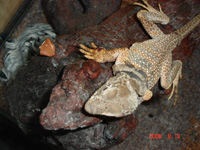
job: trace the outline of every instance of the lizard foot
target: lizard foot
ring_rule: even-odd
[[[169,21],[170,20],[168,16],[164,13],[163,12],[160,4],[158,4],[159,11],[154,8],[150,5],[149,4],[146,0],[142,0],[142,2],[145,4],[138,3],[136,2],[132,4],[140,6],[144,8],[151,13],[156,14],[154,15],[158,15],[162,18],[159,19],[164,19],[160,22],[160,21],[157,22],[162,24],[167,24]]]
[[[82,44],[80,44],[81,49],[79,50],[84,54],[85,54],[84,56],[89,59],[92,59],[100,63],[103,63],[104,61],[104,57],[107,52],[105,48],[101,47],[97,47],[94,43],[91,43],[92,48],[88,48],[88,47]]]
[[[148,10],[149,12],[157,12],[157,10],[155,9],[151,5],[149,5],[149,3],[146,0],[142,0],[142,1],[144,4],[141,4],[141,3],[137,3],[137,2],[133,3],[134,5],[137,5],[140,6],[146,9],[146,10]],[[160,12],[162,12],[162,10],[160,4],[158,4],[159,10],[160,10]],[[146,4],[144,5],[144,4]],[[146,5],[146,6],[145,6]]]
[[[170,95],[168,99],[169,101],[171,99],[175,91],[175,96],[174,105],[176,105],[176,102],[178,98],[178,83],[179,79],[183,78],[182,77],[181,70],[177,75],[172,84],[172,90]]]

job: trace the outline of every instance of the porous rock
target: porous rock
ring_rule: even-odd
[[[29,134],[29,132],[38,132],[38,128],[40,127],[39,118],[42,109],[45,107],[49,100],[49,97],[51,93],[52,89],[57,83],[60,80],[63,66],[59,65],[55,67],[51,61],[52,59],[47,57],[39,56],[33,56],[29,61],[29,63],[19,70],[19,72],[16,76],[15,80],[14,80],[10,83],[6,89],[6,99],[8,100],[10,108],[11,115],[17,120],[19,126],[23,131],[24,133]]]

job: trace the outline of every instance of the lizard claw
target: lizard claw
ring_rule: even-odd
[[[134,5],[137,5],[142,7],[146,9],[149,11],[149,9],[154,8],[148,4],[148,2],[146,0],[142,0],[142,1],[145,5],[142,4],[141,3],[137,3],[137,2],[133,3]],[[146,5],[146,6],[145,5]]]
[[[134,5],[138,5],[146,9],[146,10],[148,10],[149,12],[156,12],[157,10],[155,10],[151,5],[149,5],[149,3],[146,0],[142,0],[142,1],[145,5],[141,4],[141,3],[137,3],[137,2],[133,3]],[[159,10],[162,14],[163,12],[160,4],[158,4]],[[146,5],[146,6],[145,5]]]
[[[162,14],[163,12],[160,4],[158,4],[159,9]]]
[[[96,61],[102,63],[100,62],[104,62],[103,60],[104,54],[105,56],[106,50],[102,47],[98,47],[93,43],[91,43],[91,47],[93,48],[90,48],[82,44],[80,44],[80,48],[81,46],[80,50],[84,55],[86,58],[95,60]]]
[[[150,6],[146,0],[141,0],[146,6]],[[145,6],[144,5],[136,2],[138,4],[141,6],[141,5]],[[134,4],[135,4],[135,3],[134,2]]]
[[[135,2],[134,4],[133,2],[133,5],[137,5],[142,7],[148,10],[148,9],[149,8],[144,5],[140,3]]]
[[[182,75],[181,71],[180,71],[175,79],[172,84],[172,90],[170,95],[168,99],[169,101],[171,99],[175,91],[175,96],[174,105],[176,105],[176,102],[178,98],[178,83],[179,79],[183,78],[182,77]]]
[[[169,101],[171,99],[175,91],[175,96],[174,105],[176,105],[176,102],[178,98],[178,84],[176,85],[175,86],[173,82],[173,84],[172,87],[173,85],[171,93],[168,99]]]
[[[92,41],[91,46],[94,48],[92,49],[97,49],[98,48]]]

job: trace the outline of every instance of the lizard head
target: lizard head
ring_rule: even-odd
[[[132,78],[127,74],[123,72],[120,72],[115,76],[111,78],[94,93],[85,104],[85,109],[88,113],[96,115],[101,115],[115,117],[120,117],[132,114],[137,108],[139,104],[143,101],[141,94],[146,92],[142,92],[145,88],[141,86],[144,85],[135,80],[137,79]]]

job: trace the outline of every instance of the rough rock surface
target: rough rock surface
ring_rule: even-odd
[[[65,35],[57,38],[57,42],[59,46],[57,49],[57,54],[56,59],[61,60],[67,56],[74,51],[78,51],[79,44],[85,44],[89,46],[91,42],[94,42],[97,46],[101,46],[107,48],[105,49],[110,49],[118,47],[127,47],[131,46],[135,42],[141,42],[150,38],[145,32],[143,27],[140,23],[136,17],[136,13],[138,12],[140,8],[139,6],[129,5],[125,6],[109,17],[99,25],[93,27],[87,28],[78,32],[74,35]],[[158,25],[164,33],[171,33],[185,24],[196,15],[199,11],[199,6],[200,6],[199,2],[195,2],[196,5],[192,5],[193,1],[191,0],[164,1],[162,0],[154,1],[150,0],[149,4],[156,8],[159,2],[162,6],[162,10],[172,19],[168,25]],[[198,26],[191,34],[184,39],[181,43],[173,52],[173,58],[178,59],[183,61],[187,59],[191,55],[194,50],[199,48],[200,37],[199,35],[200,29]],[[191,5],[194,7],[186,7]]]
[[[50,143],[58,147],[62,146],[63,148],[71,150],[78,149],[98,149],[110,146],[121,142],[134,132],[136,125],[135,118],[131,115],[120,119],[112,118],[108,118],[96,116],[92,116],[83,111],[83,107],[84,103],[92,92],[112,75],[110,64],[100,66],[100,64],[90,60],[85,62],[83,61],[79,61],[74,64],[69,64],[65,69],[61,81],[56,85],[51,95],[51,90],[61,77],[62,70],[63,66],[59,65],[55,67],[55,63],[52,58],[41,57],[35,56],[30,60],[30,64],[22,68],[22,69],[16,77],[16,80],[8,86],[6,97],[9,101],[10,105],[10,109],[14,118],[16,118],[19,126],[26,134],[35,136],[41,139],[44,137],[46,142]],[[43,111],[41,117],[41,122],[46,129],[51,129],[53,130],[62,128],[70,130],[47,131],[40,125],[39,118],[41,111],[45,106],[50,98],[50,102],[47,107]],[[81,127],[89,126],[86,128],[81,128]],[[79,127],[80,129],[74,130]]]
[[[72,34],[79,30],[99,24],[101,22],[113,13],[119,9],[121,2],[121,0],[50,0],[52,1],[46,0],[42,0],[42,4],[46,15],[49,22],[51,22],[53,26],[59,35],[62,34]]]
[[[91,149],[98,149],[107,148],[118,143],[120,143],[130,135],[133,133],[136,127],[137,123],[135,122],[135,118],[131,115],[120,119],[109,118],[103,122],[87,128],[70,132],[66,130],[61,132],[57,132],[56,131],[55,136],[65,149],[69,150],[80,149],[86,150]]]
[[[10,111],[13,117],[16,118],[21,129],[27,134],[33,130],[32,127],[36,129],[38,128],[40,111],[46,106],[46,103],[48,103],[49,99],[52,89],[57,83],[60,80],[63,66],[59,65],[55,67],[51,61],[51,58],[35,56],[33,56],[30,60],[28,66],[24,66],[19,72],[16,77],[14,81],[7,87],[6,92],[6,98],[9,102],[10,106]]]
[[[41,123],[44,128],[49,130],[68,129],[72,130],[89,126],[94,125],[102,121],[101,119],[94,116],[90,116],[89,114],[84,111],[84,106],[85,102],[89,99],[90,95],[95,92],[95,90],[105,82],[112,76],[112,72],[110,67],[103,67],[98,63],[92,60],[82,62],[77,62],[76,64],[68,65],[65,69],[61,81],[53,88],[51,96],[48,105],[43,111],[40,117]]]
[[[139,123],[141,123],[137,129],[137,136],[133,135],[129,141],[129,145],[122,145],[121,148],[128,147],[133,150],[133,142],[137,147],[134,149],[163,148],[163,149],[178,148],[183,143],[182,139],[177,142],[177,140],[168,140],[167,142],[164,136],[162,140],[153,140],[149,139],[149,134],[161,133],[165,136],[171,133],[182,133],[181,136],[184,137],[185,131],[191,127],[188,120],[191,115],[195,116],[199,115],[198,100],[199,95],[193,93],[197,93],[199,89],[195,81],[198,77],[197,77],[199,69],[195,71],[193,67],[197,68],[200,66],[194,65],[198,57],[194,57],[186,66],[184,63],[185,78],[179,83],[183,82],[179,86],[179,95],[183,95],[180,102],[178,102],[178,107],[171,107],[172,101],[167,101],[165,97],[159,95],[154,96],[152,100],[144,104],[139,107]],[[45,63],[50,64],[47,58],[39,57],[33,61],[31,61],[27,68],[20,71],[21,75],[19,73],[20,78],[16,77],[16,81],[9,85],[7,91],[7,97],[6,97],[10,104],[12,114],[18,121],[20,127],[27,133],[33,133],[39,137],[43,136],[48,142],[57,146],[61,145],[67,149],[70,147],[68,142],[70,138],[66,134],[79,133],[83,133],[85,129],[91,128],[91,132],[87,131],[87,135],[89,132],[92,138],[94,138],[94,131],[99,127],[98,133],[102,133],[102,128],[101,123],[88,128],[84,128],[72,131],[65,130],[61,130],[54,132],[43,130],[39,124],[39,120],[40,110],[47,105],[51,92],[52,87],[57,83],[58,75],[60,73],[60,69],[52,71],[52,76],[48,76],[50,72],[47,73]],[[80,59],[81,55],[77,53],[79,43],[89,44],[90,42],[94,42],[99,46],[103,46],[108,49],[118,47],[129,46],[136,41],[141,41],[149,38],[145,33],[135,17],[136,12],[140,9],[133,6],[128,6],[126,10],[120,10],[104,21],[101,25],[82,30],[73,36],[67,36],[59,37],[56,44],[57,49],[55,59],[50,61],[55,63],[52,67],[58,64],[55,60],[58,60],[61,64],[66,65]],[[199,12],[200,3],[196,0],[186,0],[166,1],[162,0],[154,1],[148,0],[155,8],[159,2],[163,9],[163,11],[171,17],[170,25],[164,26],[160,26],[165,33],[169,33],[177,29],[183,25]],[[200,41],[200,27],[197,27],[181,44],[174,52],[174,58],[184,60],[188,58],[195,49],[199,51],[200,47],[199,43]],[[90,140],[85,136],[81,136],[78,140],[69,142],[74,143],[70,146],[75,148],[84,143],[78,143],[84,139]],[[53,82],[48,83],[48,88],[42,88],[46,79],[52,79]],[[122,131],[111,132],[114,136],[123,131],[125,126],[119,126],[118,129],[122,128]],[[195,138],[194,134],[192,134],[197,132],[188,132],[187,134]],[[195,123],[192,130],[199,129]],[[42,64],[44,65],[43,71],[39,71]],[[110,126],[110,130],[114,130],[116,126]],[[134,128],[129,128],[132,133]],[[124,131],[122,135],[127,135]],[[44,79],[40,79],[43,75]],[[34,86],[37,82],[38,86]],[[193,141],[198,141],[196,140],[190,139]],[[165,123],[159,123],[163,121]],[[39,94],[40,98],[37,97]]]

